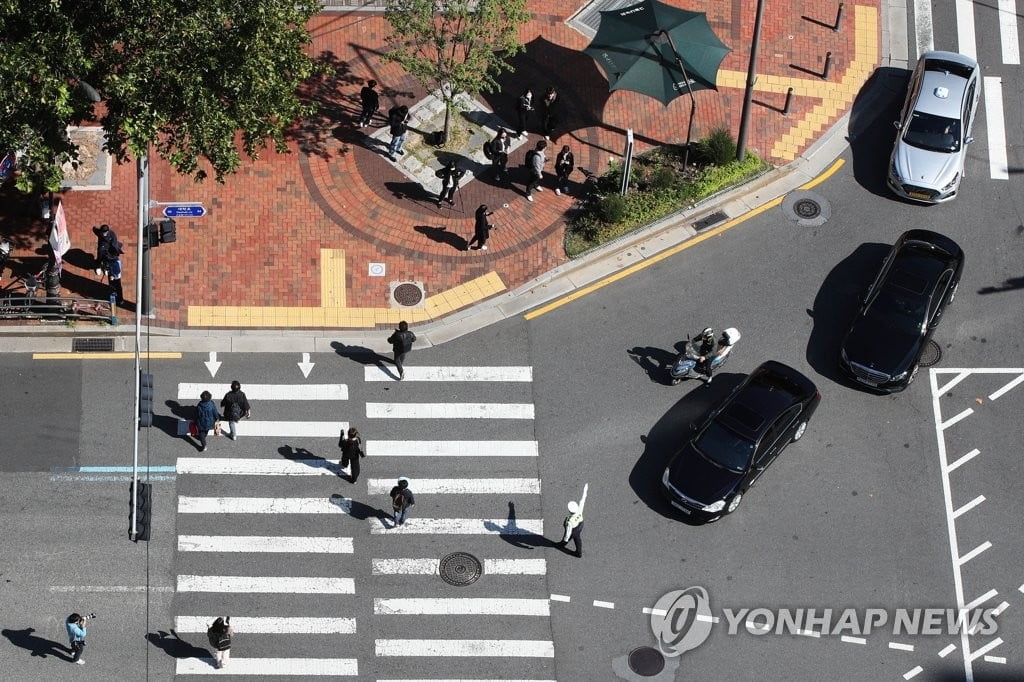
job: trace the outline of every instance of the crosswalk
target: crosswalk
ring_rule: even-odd
[[[539,447],[533,438],[532,367],[407,367],[403,383],[377,366],[366,366],[359,394],[375,396],[387,381],[389,402],[352,400],[345,384],[247,384],[243,387],[261,420],[240,421],[237,442],[213,438],[206,454],[177,458],[176,632],[200,634],[195,640],[205,645],[204,631],[217,616],[230,615],[235,637],[229,665],[220,671],[209,657],[178,658],[176,672],[180,676],[223,674],[418,680],[554,680],[554,662],[546,561],[535,548],[544,531],[540,502]],[[338,463],[337,435],[353,423],[366,438],[362,477],[354,486]],[[417,501],[404,525],[393,524],[388,494],[399,476],[407,476]],[[466,553],[479,562],[480,578],[468,585],[442,581],[446,557]],[[193,401],[206,389],[218,397],[229,390],[228,384],[179,383],[178,400]]]

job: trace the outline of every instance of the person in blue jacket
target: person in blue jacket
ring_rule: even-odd
[[[68,618],[66,622],[66,628],[70,645],[73,655],[72,661],[77,664],[84,665],[85,661],[82,659],[87,631],[86,624],[87,618],[76,613],[72,613]]]
[[[203,391],[200,396],[200,401],[196,407],[196,421],[198,429],[197,437],[201,446],[200,451],[206,451],[207,447],[207,436],[209,431],[214,429],[222,417],[219,413],[216,405],[212,400],[212,394],[208,391]]]

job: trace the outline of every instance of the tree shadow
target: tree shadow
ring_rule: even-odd
[[[701,525],[699,521],[674,508],[663,495],[661,480],[663,472],[670,459],[691,436],[693,429],[710,409],[722,402],[746,377],[742,374],[718,372],[712,384],[698,384],[696,388],[679,399],[640,440],[644,444],[644,448],[629,474],[629,484],[637,497],[651,509],[665,517],[684,521],[692,525]]]
[[[154,633],[148,633],[145,638],[154,646],[162,650],[168,655],[176,659],[195,658],[212,658],[212,655],[208,649],[196,646],[182,639],[176,630],[172,629],[168,632],[160,630]]]
[[[416,232],[423,234],[436,243],[443,243],[451,246],[456,250],[465,252],[468,248],[468,240],[461,236],[451,232],[448,232],[444,226],[437,227],[424,225],[418,225],[413,228]]]
[[[647,374],[651,381],[663,385],[672,385],[670,369],[678,354],[660,348],[650,347],[641,347],[637,346],[626,351],[630,358],[640,366]]]
[[[48,222],[41,219],[38,196],[22,193],[15,188],[13,181],[0,184],[0,205],[3,209],[0,213],[0,231],[11,243],[13,248],[19,251],[32,248],[47,240],[49,228]]]
[[[286,137],[296,142],[298,147],[303,153],[325,159],[331,158],[327,143],[328,139],[335,136],[335,125],[343,120],[355,122],[361,109],[358,91],[342,93],[342,88],[350,88],[363,82],[362,78],[352,74],[349,62],[341,59],[330,50],[324,50],[314,60],[318,71],[300,87],[299,95],[303,102],[314,107],[312,115],[297,122],[286,130]]]
[[[44,658],[50,655],[65,661],[73,661],[69,648],[57,642],[35,635],[36,630],[30,626],[21,630],[3,629],[0,633],[9,640],[12,645],[28,650],[31,656]]]
[[[843,373],[839,365],[839,355],[841,342],[860,306],[860,298],[874,279],[884,258],[891,249],[890,245],[878,243],[864,243],[832,268],[823,281],[814,300],[813,309],[807,311],[813,320],[813,327],[807,343],[806,357],[808,364],[820,375],[842,386],[854,386]]]

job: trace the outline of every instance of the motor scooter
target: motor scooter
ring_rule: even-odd
[[[684,351],[678,355],[669,370],[672,385],[676,385],[685,379],[696,378],[705,378],[705,375],[697,367],[701,357],[700,350],[701,340],[699,336],[693,339],[687,336]],[[719,343],[719,350],[711,362],[712,371],[717,370],[724,365],[740,337],[739,331],[733,327],[723,331],[723,338]]]

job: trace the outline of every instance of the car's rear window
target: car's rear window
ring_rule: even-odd
[[[961,124],[959,120],[925,113],[920,111],[914,111],[904,132],[903,139],[909,145],[929,151],[945,153],[953,153],[960,150],[960,134]]]

